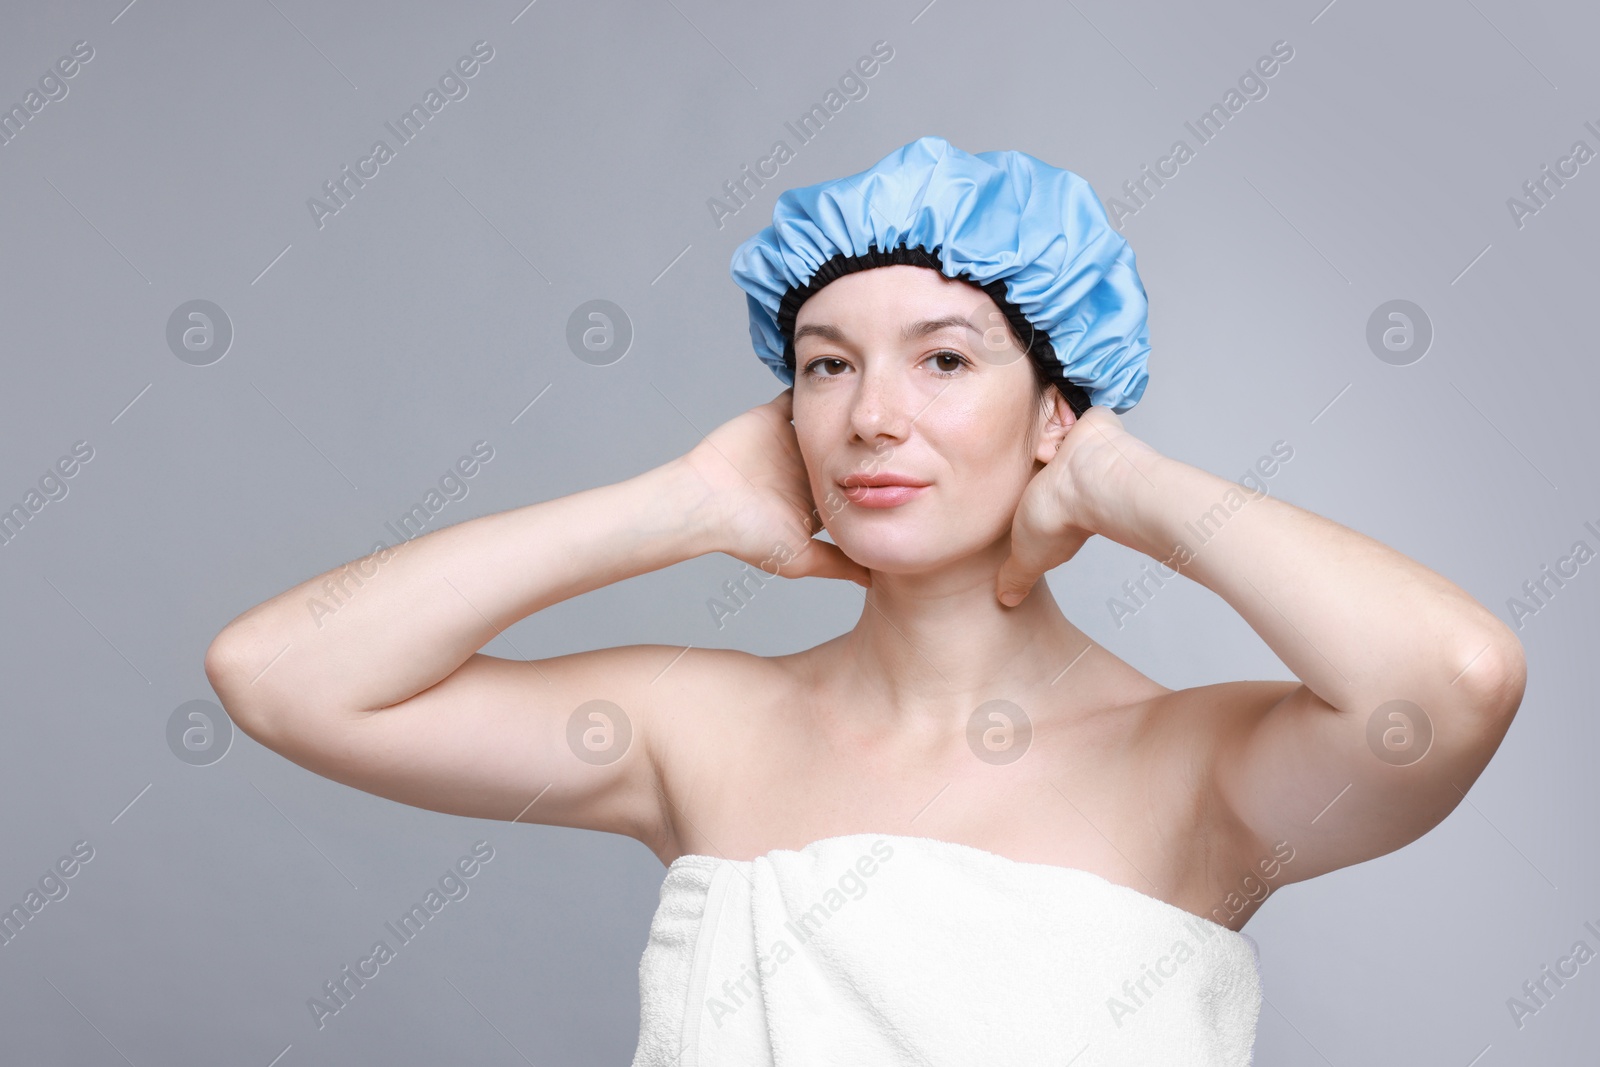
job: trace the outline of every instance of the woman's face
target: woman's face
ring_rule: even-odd
[[[999,307],[981,289],[922,266],[895,265],[854,272],[831,282],[802,305],[796,318],[793,421],[814,498],[832,540],[857,563],[883,573],[915,572],[985,548],[1007,533],[1020,496],[1040,463],[1048,462],[1073,419],[1070,408],[1050,390],[1048,407],[1035,400],[1034,372],[1025,352],[1011,336]],[[921,488],[867,491],[845,485],[851,475],[917,483]]]

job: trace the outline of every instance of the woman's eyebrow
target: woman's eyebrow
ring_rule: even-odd
[[[902,340],[909,341],[950,328],[964,328],[980,333],[969,320],[960,316],[951,315],[935,319],[921,320],[906,325],[901,332]],[[837,326],[825,323],[812,323],[797,327],[793,339],[796,346],[805,337],[814,335],[841,344],[846,343],[845,335]]]
[[[920,321],[908,324],[902,329],[902,340],[909,341],[950,328],[964,328],[981,333],[971,322],[961,316],[951,315],[940,318]]]
[[[837,327],[831,324],[809,324],[798,327],[795,331],[793,340],[796,345],[806,337],[814,335],[839,344],[845,343],[845,338],[842,331]]]

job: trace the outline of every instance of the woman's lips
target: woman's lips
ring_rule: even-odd
[[[885,486],[854,486],[843,489],[848,500],[859,506],[869,508],[890,508],[898,506],[925,492],[930,486],[889,485]]]

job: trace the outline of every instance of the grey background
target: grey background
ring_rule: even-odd
[[[840,3],[770,6],[679,0],[602,4],[112,3],[6,6],[0,42],[0,105],[16,104],[79,39],[95,55],[0,153],[0,308],[5,328],[0,503],[9,508],[80,439],[95,455],[0,553],[6,741],[0,745],[0,903],[9,908],[81,839],[95,854],[0,956],[0,1038],[7,1064],[626,1063],[637,1036],[637,970],[663,869],[637,841],[584,831],[454,818],[406,807],[316,777],[241,735],[208,767],[180,761],[165,734],[175,708],[212,695],[201,667],[206,643],[232,616],[305,578],[367,552],[477,439],[496,453],[436,526],[624,479],[686,452],[709,430],[782,388],[754,356],[727,259],[787,188],[858,171],[914,137],[936,132],[969,151],[1015,147],[1085,176],[1106,201],[1159,157],[1279,39],[1295,56],[1124,225],[1151,299],[1151,386],[1125,425],[1167,455],[1235,479],[1282,439],[1295,449],[1271,492],[1379,539],[1455,581],[1511,623],[1507,600],[1600,523],[1593,419],[1598,161],[1518,227],[1506,201],[1600,122],[1595,10],[1575,2],[1113,4]],[[1526,701],[1499,754],[1453,815],[1405,850],[1283,890],[1245,928],[1261,947],[1265,982],[1258,1064],[1595,1063],[1600,975],[1591,963],[1519,1030],[1505,1001],[1599,923],[1594,649],[1600,578],[1592,562],[1519,629],[1531,670]],[[706,604],[744,565],[711,554],[548,608],[484,650],[522,657],[657,640],[780,654],[853,626],[860,591],[835,581],[776,582],[719,631]],[[1118,626],[1105,606],[1144,559],[1100,537],[1048,579],[1071,619],[1169,687],[1289,675],[1225,602],[1185,581]],[[320,1031],[305,1004],[479,838],[496,850],[469,890]],[[305,205],[480,39],[495,57],[320,230]],[[230,351],[208,367],[181,362],[165,342],[168,316],[192,298],[219,304],[235,329]],[[636,334],[624,359],[594,367],[568,349],[568,315],[592,298],[618,303]],[[1416,302],[1435,330],[1427,355],[1403,367],[1380,360],[1365,339],[1373,311],[1393,298]],[[881,39],[895,54],[809,145],[784,130]],[[722,229],[705,202],[782,137],[796,157]]]

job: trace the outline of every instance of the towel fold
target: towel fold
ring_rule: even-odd
[[[669,867],[640,967],[641,1029],[633,1067],[832,1067],[846,1065],[1137,1065],[1239,1067],[1249,1064],[1262,997],[1257,959],[1252,939],[1172,905],[1083,870],[1014,861],[980,849],[933,839],[884,834],[851,834],[742,861],[686,854]]]

